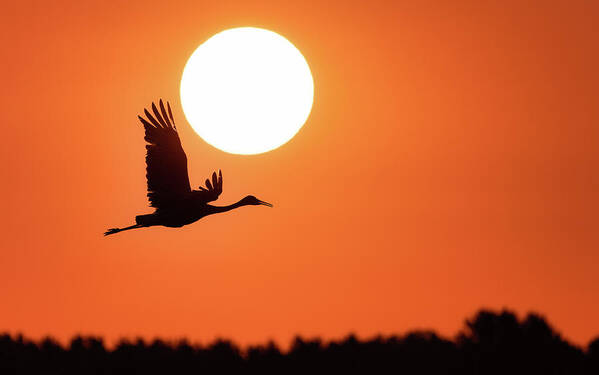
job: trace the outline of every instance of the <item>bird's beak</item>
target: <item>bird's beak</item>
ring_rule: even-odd
[[[273,205],[269,203],[264,201],[258,200],[259,204],[264,205],[269,207],[273,207]]]

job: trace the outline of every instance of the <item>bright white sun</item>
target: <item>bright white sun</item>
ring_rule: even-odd
[[[277,148],[293,138],[308,118],[313,102],[314,84],[308,64],[298,49],[283,36],[261,28],[244,27],[225,30],[215,35],[199,46],[191,56],[184,69],[181,81],[181,102],[186,118],[200,137],[218,149],[235,154],[258,154]]]

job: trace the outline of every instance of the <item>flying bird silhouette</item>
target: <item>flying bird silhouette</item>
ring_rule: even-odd
[[[236,203],[226,206],[214,206],[207,203],[216,200],[222,192],[223,181],[221,172],[212,174],[211,179],[206,179],[206,187],[199,186],[199,190],[191,190],[187,168],[187,158],[180,141],[176,128],[170,105],[165,109],[162,99],[159,100],[160,112],[153,102],[151,109],[155,117],[146,109],[143,110],[148,120],[138,116],[145,129],[146,153],[146,162],[147,194],[151,206],[155,208],[155,213],[139,215],[135,218],[136,224],[122,228],[112,228],[105,232],[105,236],[127,230],[153,226],[180,227],[194,222],[208,215],[225,212],[245,205],[264,205],[272,208],[272,204],[262,201],[251,195],[245,197]]]

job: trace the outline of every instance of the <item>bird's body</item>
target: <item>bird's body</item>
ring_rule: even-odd
[[[158,225],[169,227],[181,227],[193,223],[206,216],[227,211],[231,209],[239,207],[246,204],[241,204],[242,200],[232,205],[222,207],[203,203],[203,201],[196,198],[193,193],[183,199],[178,203],[166,209],[158,210],[151,214],[141,215],[136,216],[136,224],[145,226]]]
[[[250,195],[229,206],[214,206],[207,203],[217,199],[222,192],[222,173],[212,173],[212,180],[206,179],[206,187],[200,186],[199,190],[191,190],[187,169],[187,159],[179,138],[171,111],[170,104],[167,103],[168,113],[161,99],[159,103],[160,111],[152,102],[153,117],[148,110],[144,110],[147,120],[138,116],[145,129],[145,139],[148,143],[146,155],[148,194],[151,206],[156,208],[154,213],[136,216],[136,224],[125,228],[113,228],[108,230],[105,235],[117,233],[121,231],[152,226],[180,227],[193,223],[207,215],[224,212],[246,205],[264,205],[272,207],[270,203],[264,202]]]
[[[156,210],[154,213],[136,216],[136,224],[145,226],[160,225],[168,227],[181,227],[195,222],[205,216],[209,215],[212,211],[207,204],[204,205],[198,204],[193,200],[193,196],[190,195],[187,199],[182,200],[180,204],[174,205],[173,207],[161,210]]]

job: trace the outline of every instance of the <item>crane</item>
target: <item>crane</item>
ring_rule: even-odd
[[[161,98],[158,107],[153,102],[151,108],[154,116],[145,108],[144,112],[146,117],[138,116],[145,129],[146,153],[146,163],[147,195],[151,206],[156,209],[152,214],[136,215],[134,225],[122,228],[111,228],[104,233],[105,236],[127,230],[153,226],[180,227],[193,223],[208,215],[226,212],[239,207],[250,205],[262,205],[273,207],[270,203],[260,200],[252,195],[248,195],[237,202],[227,206],[214,206],[207,203],[217,200],[222,191],[223,184],[222,171],[212,173],[211,180],[206,178],[205,187],[200,186],[198,190],[192,190],[190,185],[187,167],[187,157],[182,147],[170,106],[167,101],[166,109]]]

